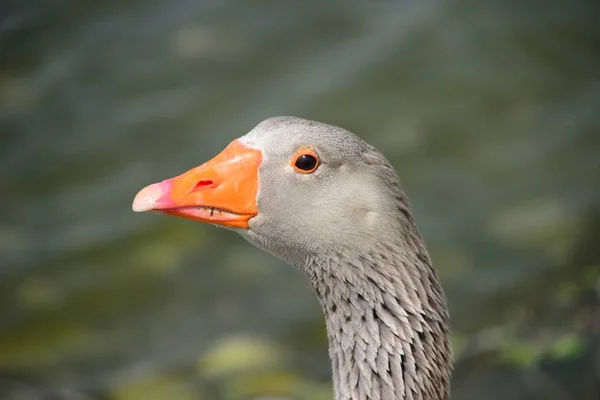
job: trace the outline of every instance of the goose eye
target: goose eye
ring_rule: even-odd
[[[294,163],[294,168],[298,171],[302,173],[310,173],[316,170],[319,163],[318,159],[316,155],[311,153],[301,153],[296,159]]]

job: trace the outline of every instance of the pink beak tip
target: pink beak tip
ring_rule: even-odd
[[[152,210],[158,207],[159,200],[164,196],[163,186],[161,183],[157,183],[148,186],[142,189],[135,197],[133,201],[132,208],[133,212],[143,212]]]

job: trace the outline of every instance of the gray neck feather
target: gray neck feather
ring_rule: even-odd
[[[308,275],[319,298],[326,320],[336,400],[448,399],[452,356],[450,344],[449,319],[440,283],[412,218],[408,215],[408,220],[404,220],[403,234],[376,241],[359,250],[339,248],[333,253],[311,257],[298,266]]]

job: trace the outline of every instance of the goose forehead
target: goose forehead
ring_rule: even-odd
[[[260,151],[268,154],[270,150],[280,149],[283,147],[288,147],[292,141],[294,135],[288,135],[289,137],[284,137],[276,132],[271,132],[256,128],[238,139],[243,144],[249,147]]]
[[[362,141],[355,135],[339,127],[295,117],[274,117],[261,122],[251,131],[238,140],[247,146],[261,151],[264,155],[278,153],[287,153],[295,151],[298,147],[311,146],[331,154],[341,154],[354,153],[361,148]]]
[[[312,140],[309,128],[303,125],[305,121],[300,119],[282,118],[274,118],[263,121],[248,133],[240,138],[241,143],[264,152],[270,150],[279,150],[291,148],[303,142],[309,142]]]

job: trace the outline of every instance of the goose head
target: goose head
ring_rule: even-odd
[[[396,174],[380,153],[355,135],[341,128],[293,117],[276,117],[262,122],[247,134],[235,140],[213,159],[176,177],[144,188],[134,199],[133,211],[157,210],[169,214],[222,226],[236,231],[253,244],[295,265],[302,264],[306,257],[345,247],[360,248],[367,241],[376,239],[383,230],[392,229],[397,206],[397,196],[393,196],[393,188],[388,179]]]

